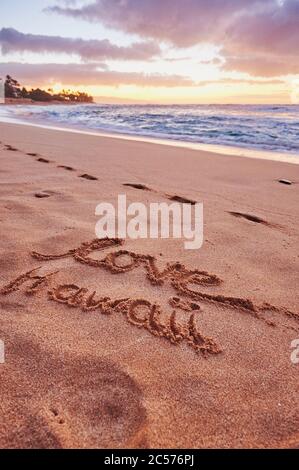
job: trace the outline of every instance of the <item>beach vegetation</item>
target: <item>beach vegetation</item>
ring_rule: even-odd
[[[54,101],[70,103],[93,103],[93,97],[89,95],[85,92],[80,91],[64,90],[58,93],[54,93],[53,89],[50,88],[46,91],[42,89],[38,88],[32,88],[28,90],[24,87],[21,87],[20,83],[9,75],[7,75],[5,82],[5,94],[6,98],[27,99],[38,102],[50,102]]]

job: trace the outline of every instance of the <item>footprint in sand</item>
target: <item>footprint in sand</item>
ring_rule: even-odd
[[[14,152],[18,151],[18,149],[13,147],[14,146],[9,145],[5,145],[6,150],[13,151]]]
[[[85,174],[81,175],[78,177],[85,179],[93,181],[97,181],[98,179],[98,178],[91,175]]]
[[[281,179],[277,181],[282,184],[292,186],[290,185],[295,184],[290,180],[285,179]]]
[[[33,195],[37,198],[47,198],[51,196],[52,194],[48,192],[43,191],[43,192],[36,193]]]
[[[188,198],[183,197],[176,195],[172,196],[169,196],[168,199],[172,201],[184,204],[188,204],[195,205],[197,204],[196,201],[188,199]]]
[[[139,447],[146,441],[146,412],[142,403],[142,394],[137,384],[132,378],[113,363],[105,360],[89,361],[83,358],[61,365],[61,372],[58,371],[58,363],[54,367],[53,382],[58,386],[51,389],[46,399],[49,404],[49,411],[44,414],[50,430],[60,443],[68,447],[75,444],[80,447],[96,447],[122,443],[125,446],[130,444]],[[76,395],[72,391],[74,387],[70,384],[76,376]]]
[[[187,204],[195,205],[196,201],[180,196],[176,195],[171,195],[163,194],[163,196],[167,197],[169,200],[180,203]],[[154,190],[141,183],[124,183],[123,186],[145,191],[149,191],[153,192]],[[157,192],[159,191],[154,191]]]
[[[36,160],[39,162],[45,163],[49,163],[51,162],[47,159],[41,157]]]
[[[136,183],[124,183],[123,186],[145,191],[153,191],[145,185],[144,184]]]
[[[272,226],[272,224],[257,216],[249,214],[237,212],[229,212],[229,214],[237,218],[242,218],[254,223],[260,224],[268,226]]]
[[[64,170],[70,171],[74,171],[76,170],[72,167],[63,165],[58,165],[57,168],[66,169]]]
[[[17,372],[19,390],[25,390],[28,397],[25,408],[21,399],[19,404],[7,399],[1,403],[3,410],[3,424],[0,428],[0,447],[53,448],[99,448],[111,446],[140,448],[147,445],[147,415],[143,403],[143,395],[136,380],[114,362],[100,357],[92,358],[77,352],[70,357],[61,350],[54,355],[48,349],[44,349],[42,339],[37,344],[15,335],[10,352],[16,363],[21,365]],[[12,379],[6,376],[7,386]],[[17,422],[17,430],[10,424]],[[38,384],[39,394],[36,394],[36,384]]]

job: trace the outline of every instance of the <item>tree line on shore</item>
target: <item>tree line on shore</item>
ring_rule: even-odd
[[[64,102],[93,103],[93,97],[84,92],[67,90],[63,90],[58,93],[54,93],[54,91],[50,88],[46,91],[39,88],[27,90],[25,87],[21,87],[18,81],[14,79],[9,75],[7,75],[5,81],[5,98],[26,99],[30,99],[34,101],[47,102],[55,101]]]

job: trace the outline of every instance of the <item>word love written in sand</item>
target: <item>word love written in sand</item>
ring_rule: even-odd
[[[145,329],[155,336],[167,339],[174,345],[185,341],[197,352],[202,353],[205,357],[209,354],[217,354],[222,351],[213,339],[205,337],[197,328],[195,320],[196,311],[200,311],[200,306],[193,301],[211,302],[227,307],[238,309],[247,312],[271,325],[274,323],[263,318],[262,312],[271,310],[276,311],[280,310],[268,304],[258,308],[250,300],[209,294],[193,290],[191,286],[217,286],[222,282],[219,278],[204,271],[190,270],[180,263],[167,264],[166,268],[161,272],[157,267],[154,256],[138,254],[124,250],[111,252],[102,259],[95,259],[90,255],[94,252],[124,244],[123,240],[107,238],[84,243],[79,247],[58,255],[44,254],[32,252],[32,256],[41,261],[48,261],[71,257],[77,261],[89,266],[103,268],[114,274],[125,273],[141,266],[145,269],[148,278],[152,285],[161,286],[167,279],[179,295],[190,299],[184,300],[179,297],[173,297],[168,301],[173,308],[180,309],[191,314],[186,325],[182,325],[177,322],[176,311],[172,312],[167,321],[162,322],[161,307],[144,299],[123,298],[114,300],[109,297],[99,297],[96,292],[74,284],[52,285],[54,278],[58,271],[42,276],[37,274],[38,268],[23,274],[0,290],[0,294],[5,295],[18,290],[23,283],[31,282],[30,286],[24,291],[28,294],[34,294],[43,287],[48,286],[48,296],[51,300],[65,304],[70,307],[80,308],[84,311],[98,311],[102,314],[109,315],[117,312],[124,314],[130,324]],[[284,309],[284,314],[297,318],[297,315]]]

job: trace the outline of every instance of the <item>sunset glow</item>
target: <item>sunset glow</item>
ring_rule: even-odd
[[[58,91],[63,88],[82,89],[95,97],[95,101],[158,103],[297,103],[299,68],[298,54],[299,34],[299,0],[242,0],[238,1],[168,0],[91,0],[79,1],[31,0],[27,2],[12,0],[1,5],[0,34],[0,77],[9,74],[15,77],[26,87],[37,86],[46,89],[50,87]]]

